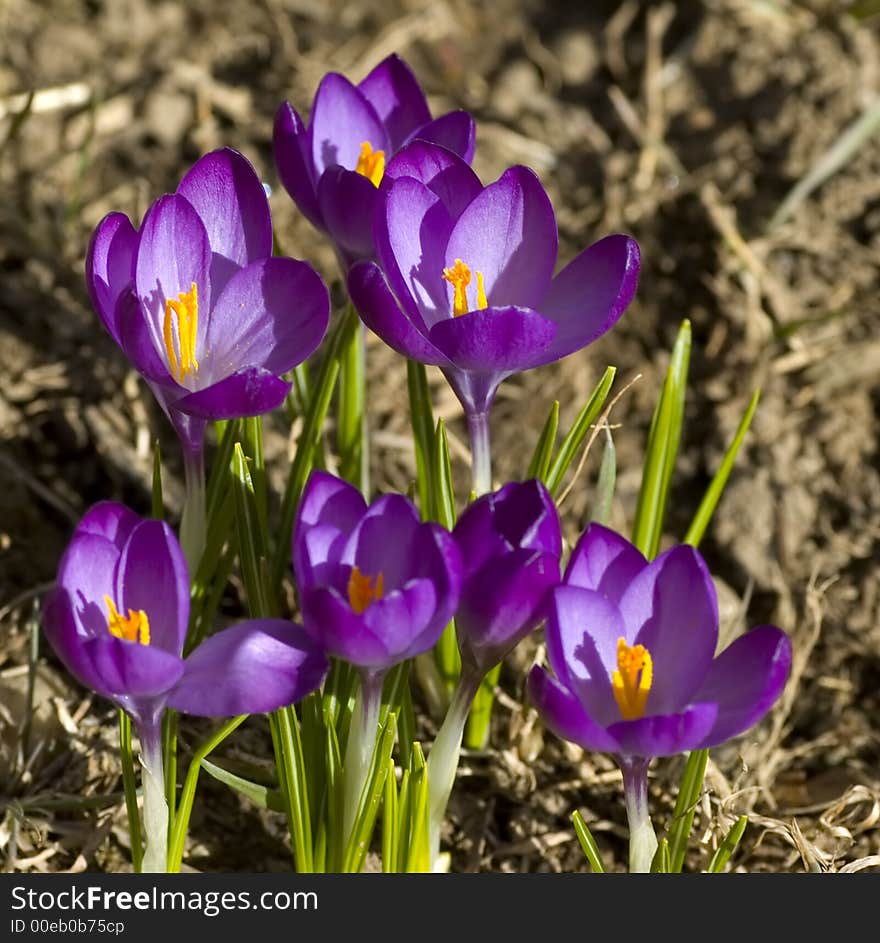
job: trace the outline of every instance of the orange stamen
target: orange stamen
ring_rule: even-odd
[[[355,171],[370,180],[374,186],[378,187],[384,175],[385,161],[384,151],[380,150],[374,151],[368,140],[361,143],[360,155]]]
[[[129,609],[127,617],[117,611],[114,601],[105,594],[104,599],[108,609],[108,629],[111,635],[117,638],[146,645],[150,645],[150,632],[149,621],[145,611]]]
[[[624,638],[619,638],[617,652],[618,669],[612,673],[612,686],[615,699],[623,717],[627,720],[637,719],[643,717],[648,696],[652,685],[653,669],[652,659],[648,650],[643,645],[628,646]]]
[[[349,580],[348,587],[349,603],[354,611],[359,614],[364,612],[373,602],[383,598],[383,573],[379,573],[374,577],[361,573],[357,566],[353,566]]]

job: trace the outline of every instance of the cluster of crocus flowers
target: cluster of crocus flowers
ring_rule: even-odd
[[[59,565],[56,584],[44,603],[45,634],[67,669],[84,685],[115,702],[130,715],[139,734],[144,766],[144,812],[147,846],[143,870],[164,872],[168,815],[162,769],[161,722],[166,708],[201,716],[222,717],[267,712],[297,701],[321,685],[328,668],[327,657],[300,626],[282,619],[250,619],[208,637],[185,658],[182,654],[190,613],[190,587],[187,566],[180,545],[166,522],[142,518],[115,502],[101,502],[86,513],[78,525]]]
[[[309,264],[295,259],[272,256],[272,225],[265,189],[251,164],[240,153],[227,148],[204,155],[184,176],[175,193],[160,197],[148,209],[138,230],[123,213],[109,213],[94,230],[86,260],[86,280],[93,304],[110,334],[149,385],[180,437],[187,476],[187,506],[182,539],[191,568],[197,565],[204,537],[203,504],[203,446],[207,421],[255,416],[279,407],[291,386],[282,376],[314,352],[325,334],[329,318],[329,293],[321,278]]]
[[[584,250],[556,275],[558,236],[555,215],[548,196],[534,172],[524,166],[510,168],[496,181],[484,187],[466,161],[444,147],[414,140],[386,166],[381,201],[372,219],[377,261],[360,261],[351,268],[347,288],[364,322],[392,348],[415,361],[440,366],[462,405],[470,429],[474,490],[481,495],[492,487],[488,413],[499,384],[512,374],[554,362],[590,344],[614,325],[635,295],[640,261],[637,243],[625,234],[608,236]]]
[[[548,607],[546,631],[547,655],[554,675],[539,667],[533,668],[528,681],[530,696],[549,729],[588,750],[611,753],[621,768],[630,827],[631,871],[647,871],[657,845],[647,808],[647,770],[651,759],[719,745],[758,723],[781,694],[791,666],[791,644],[783,630],[769,624],[753,628],[716,656],[719,625],[717,595],[709,572],[699,552],[687,545],[674,546],[650,562],[626,539],[599,524],[590,524],[570,557],[562,585],[553,591]]]

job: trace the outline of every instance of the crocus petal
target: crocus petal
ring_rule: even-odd
[[[315,97],[310,122],[310,128],[313,163],[317,179],[329,167],[337,164],[350,170],[355,170],[360,156],[362,142],[368,142],[374,151],[382,150],[387,152],[388,145],[384,128],[374,109],[362,93],[345,77],[337,73],[328,73],[322,80]]]
[[[246,367],[208,387],[182,397],[174,403],[174,408],[188,415],[213,420],[228,419],[261,415],[277,408],[284,400],[291,387],[290,383],[282,380],[273,373],[261,367]]]
[[[509,482],[488,498],[493,506],[494,527],[503,535],[510,545],[542,551],[559,557],[562,550],[562,536],[557,510],[552,498],[543,483],[536,478],[523,482]]]
[[[474,198],[482,192],[483,188],[479,179],[468,163],[449,149],[420,139],[416,139],[399,151],[386,167],[383,182],[383,189],[388,189],[392,181],[405,177],[410,177],[420,182],[440,198],[450,218],[449,227],[451,232],[451,220],[457,218]]]
[[[112,501],[101,501],[91,507],[81,519],[76,529],[76,535],[89,534],[102,537],[113,543],[120,552],[135,526],[141,522],[142,518],[123,504]]]
[[[101,687],[99,693],[116,697],[125,696],[133,698],[154,697],[165,693],[177,683],[183,672],[184,664],[179,655],[152,644],[144,645],[137,642],[122,640],[109,635],[105,637],[87,639],[82,648],[93,664],[95,675],[100,679]]]
[[[119,334],[118,343],[136,370],[148,380],[180,388],[170,373],[167,356],[159,353],[156,346],[154,325],[147,315],[144,307],[136,296],[129,291],[121,295],[118,302],[116,321]]]
[[[713,703],[700,703],[691,705],[674,714],[645,716],[639,719],[619,722],[608,727],[608,733],[618,741],[620,754],[628,756],[653,757],[672,756],[687,750],[695,749],[704,740],[714,724],[718,711],[717,705]]]
[[[302,213],[315,225],[322,229],[323,224],[317,202],[315,177],[311,154],[311,136],[296,111],[288,102],[283,102],[276,114],[273,133],[273,157],[281,182]]]
[[[633,299],[636,290],[640,265],[639,245],[632,238],[622,235],[611,235],[595,243],[583,251],[554,278],[547,294],[541,303],[540,310],[559,325],[553,342],[535,365],[552,362],[583,348],[609,330],[616,322]]]
[[[405,496],[393,493],[380,496],[370,506],[355,529],[350,533],[348,543],[340,560],[346,564],[359,566],[360,571],[371,574],[380,560],[386,590],[400,586],[413,571],[413,543],[420,532],[421,521],[415,507]]]
[[[246,367],[261,367],[277,376],[288,371],[311,355],[317,348],[326,331],[329,318],[329,293],[323,281],[309,264],[293,259],[276,257],[253,262],[237,272],[230,280],[211,312],[205,340],[207,355],[201,371],[207,370],[210,379],[216,382]]]
[[[383,597],[370,605],[363,614],[364,623],[371,633],[382,640],[386,653],[385,667],[415,656],[433,648],[449,620],[438,616],[438,600],[436,588],[430,579],[420,578],[411,581],[401,588]],[[367,667],[382,667],[382,665],[371,665]]]
[[[329,167],[322,175],[317,188],[317,199],[324,225],[332,238],[340,245],[349,259],[370,258],[373,254],[373,240],[372,229],[373,213],[377,198],[377,189],[371,181],[363,175],[338,165]]]
[[[301,604],[305,629],[327,653],[360,667],[388,667],[393,661],[389,656],[384,640],[367,626],[363,614],[356,614],[350,607],[335,591],[322,587],[314,587],[303,592]]]
[[[190,590],[188,568],[178,541],[168,524],[158,520],[144,520],[133,529],[125,545],[117,567],[114,601],[120,612],[143,610],[149,618],[150,644],[180,656],[187,630],[190,606]]]
[[[455,224],[446,249],[444,265],[452,268],[459,257],[473,271],[481,271],[489,304],[495,307],[513,305],[538,309],[548,289],[556,262],[558,239],[555,217],[548,197],[535,173],[524,167],[515,167],[507,170],[498,181],[488,186],[466,208]],[[452,310],[454,287],[446,282],[448,310]]]
[[[621,597],[637,574],[648,565],[647,561],[634,545],[611,529],[595,523],[590,523],[579,539],[569,559],[564,578],[566,584],[596,591],[618,605]]]
[[[375,67],[364,80],[359,83],[358,88],[373,108],[376,114],[385,127],[389,148],[392,152],[396,151],[413,132],[430,121],[430,111],[424,94],[410,67],[397,54],[392,54]]]
[[[422,334],[399,306],[380,268],[373,262],[361,261],[352,266],[347,279],[348,290],[362,320],[372,330],[390,347],[405,356],[426,364],[443,364],[448,362],[446,357]]]
[[[653,664],[653,682],[645,710],[651,714],[672,714],[678,712],[690,701],[704,679],[715,653],[718,633],[717,595],[706,565],[697,551],[687,545],[678,545],[658,556],[633,579],[620,601],[620,609],[626,629],[627,644],[642,644],[650,653]]]
[[[196,162],[180,182],[176,192],[188,200],[205,224],[212,254],[211,277],[212,292],[217,296],[233,273],[253,261],[270,256],[272,252],[272,228],[268,202],[263,186],[252,165],[242,154],[230,148],[224,148],[205,155]]]
[[[133,286],[134,276],[134,258],[139,236],[127,216],[118,212],[113,212],[104,217],[94,231],[90,240],[85,261],[86,285],[93,304],[109,333],[119,343],[119,335],[116,323],[117,302],[122,294]]]
[[[547,601],[547,623],[545,633],[548,659],[553,670],[562,683],[580,699],[588,713],[598,722],[607,725],[619,719],[621,715],[612,691],[612,672],[617,669],[617,640],[625,634],[620,609],[598,593],[570,586],[561,586],[552,591]]]
[[[83,646],[88,637],[79,630],[74,612],[74,603],[68,591],[60,586],[56,586],[46,596],[43,603],[42,622],[45,635],[56,654],[70,673],[84,686],[105,695],[110,693],[104,690],[101,680],[96,673],[92,660]]]
[[[56,580],[57,585],[68,592],[71,606],[82,635],[102,636],[109,635],[108,618],[109,611],[104,597],[115,593],[114,576],[120,557],[120,550],[111,539],[91,533],[76,533],[68,545],[60,561]]]
[[[540,667],[536,665],[529,673],[527,687],[529,697],[548,729],[560,737],[580,745],[585,750],[616,753],[619,746],[614,737],[590,717],[578,699]]]
[[[462,316],[441,321],[435,324],[428,333],[429,342],[460,370],[504,376],[522,369],[538,351],[545,349],[552,341],[555,331],[555,325],[536,311],[524,307],[510,306],[473,310]]]
[[[467,111],[459,110],[442,115],[419,128],[412,135],[412,139],[422,140],[445,147],[460,157],[469,165],[473,159],[475,150],[475,123],[473,117]]]
[[[149,324],[157,351],[164,355],[165,347],[163,333],[166,299],[176,300],[180,294],[191,292],[193,282],[197,285],[199,313],[196,352],[200,353],[211,303],[210,269],[211,263],[211,250],[205,225],[190,203],[180,195],[167,195],[154,202],[144,217],[135,265],[135,279],[136,293],[149,315]]]
[[[220,717],[267,712],[295,703],[319,687],[327,672],[329,664],[323,652],[299,625],[280,619],[257,619],[243,622],[210,637],[199,645],[185,661],[183,676],[169,697],[168,704],[174,709],[199,716]]]
[[[697,701],[715,702],[718,706],[718,715],[714,725],[700,745],[705,748],[716,746],[748,729],[761,720],[781,694],[787,680],[791,665],[791,644],[787,636],[775,626],[763,625],[754,628],[738,638],[713,661],[703,682],[695,697]]]

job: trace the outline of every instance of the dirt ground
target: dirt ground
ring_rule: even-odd
[[[756,386],[762,390],[758,411],[726,493],[701,547],[718,582],[726,633],[769,620],[792,635],[796,662],[784,697],[761,727],[713,754],[686,868],[704,869],[720,836],[743,811],[752,819],[731,868],[744,872],[880,870],[880,138],[867,135],[832,173],[779,219],[785,196],[879,99],[880,17],[856,20],[846,2],[811,0],[686,0],[680,3],[423,0],[261,0],[233,3],[126,0],[0,0],[0,860],[7,871],[125,870],[129,865],[113,708],[74,685],[34,632],[35,608],[77,519],[94,500],[113,498],[148,511],[152,440],[159,436],[167,458],[166,499],[173,514],[180,508],[179,464],[167,423],[90,308],[82,265],[91,228],[112,208],[139,216],[201,153],[226,143],[245,152],[272,187],[271,208],[285,253],[312,261],[341,295],[330,246],[296,212],[277,180],[270,149],[273,113],[284,98],[306,113],[322,74],[332,68],[357,80],[393,50],[408,60],[427,91],[433,112],[467,107],[478,121],[476,168],[486,182],[516,162],[539,173],[558,211],[562,261],[608,231],[629,231],[640,243],[644,263],[637,297],[615,330],[585,352],[503,383],[492,418],[497,479],[524,475],[524,435],[531,446],[554,398],[569,422],[607,364],[618,367],[617,389],[641,374],[612,412],[619,473],[612,522],[625,531],[632,521],[648,424],[679,323],[687,317],[694,331],[690,394],[664,542],[680,540]],[[523,697],[524,673],[537,651],[525,643],[504,666],[490,749],[464,755],[445,835],[456,871],[586,871],[569,820],[581,808],[610,871],[626,868],[625,819],[614,763],[545,736]],[[202,785],[185,860],[195,870],[277,870],[291,867],[283,822],[207,780]],[[402,361],[372,337],[369,346],[372,481],[377,488],[406,489],[414,473]],[[459,408],[439,376],[431,376],[436,410],[449,420],[460,496],[465,494],[468,450]],[[577,535],[590,508],[599,456],[590,454],[561,509],[569,539]],[[227,755],[264,763],[272,753],[263,721],[253,717],[222,747]],[[652,800],[659,830],[668,822],[680,760],[653,767]],[[287,465],[287,429],[273,418],[267,448],[277,481]],[[26,721],[27,665],[39,642],[35,717]],[[183,743],[197,743],[202,725],[183,723]],[[26,119],[15,119],[34,91]]]

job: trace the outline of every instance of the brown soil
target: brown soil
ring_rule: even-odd
[[[792,634],[797,661],[785,697],[759,729],[713,754],[687,867],[704,868],[723,831],[744,811],[752,820],[732,867],[748,871],[876,869],[880,860],[880,289],[880,148],[872,137],[778,226],[768,225],[785,196],[880,93],[880,17],[859,22],[834,0],[690,0],[681,3],[424,0],[271,0],[236,4],[82,0],[7,0],[0,8],[0,781],[5,782],[0,847],[6,870],[122,870],[129,866],[112,708],[73,685],[46,647],[40,647],[34,718],[25,737],[26,671],[34,603],[51,580],[75,520],[96,499],[113,498],[147,512],[153,437],[163,441],[169,510],[180,510],[180,485],[174,440],[155,404],[89,309],[82,262],[91,228],[112,208],[138,217],[202,152],[227,143],[247,154],[274,188],[271,203],[284,251],[310,260],[339,288],[332,251],[298,214],[277,182],[270,155],[272,115],[284,97],[306,112],[322,74],[332,68],[357,79],[393,50],[413,65],[436,111],[465,107],[478,119],[477,171],[487,181],[515,162],[537,170],[557,207],[563,260],[606,232],[626,230],[642,245],[643,265],[638,296],[616,329],[584,353],[504,383],[492,419],[497,478],[523,475],[528,452],[554,398],[569,422],[607,363],[619,367],[617,387],[642,374],[612,413],[619,474],[612,523],[626,531],[632,520],[648,424],[680,320],[691,319],[694,344],[686,422],[665,540],[680,540],[755,387],[763,391],[756,419],[702,548],[718,581],[727,631],[769,620]],[[587,869],[570,825],[571,811],[582,809],[610,870],[625,867],[625,822],[614,764],[544,736],[522,695],[525,670],[537,652],[525,644],[504,668],[490,751],[464,755],[448,823],[454,870],[567,871]],[[204,870],[280,870],[290,867],[283,822],[205,781],[186,854],[190,866]],[[369,347],[373,482],[376,487],[406,489],[414,470],[401,361],[373,337]],[[432,385],[437,412],[450,420],[459,495],[465,495],[467,442],[456,402],[438,375]],[[590,508],[599,456],[590,454],[562,508],[569,538],[576,536]],[[255,717],[223,747],[227,754],[264,762],[271,752],[264,723]],[[666,825],[680,761],[654,764],[656,823]],[[268,447],[276,476],[284,472],[286,430],[273,419]],[[26,121],[11,118],[31,90],[37,93]],[[205,727],[186,722],[182,739],[194,744]]]

